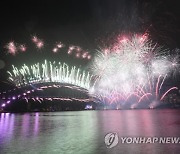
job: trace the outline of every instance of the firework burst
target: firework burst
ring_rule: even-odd
[[[68,51],[66,52],[70,55],[73,55],[74,54],[76,58],[77,58],[80,59],[78,58],[86,59],[90,60],[91,58],[91,56],[89,52],[84,50],[80,47],[78,46],[70,45]]]
[[[52,51],[55,53],[57,53],[59,50],[60,49],[66,46],[62,43],[60,42],[58,43],[57,43],[55,47],[54,47]]]
[[[13,41],[11,42],[9,42],[5,47],[8,51],[9,54],[15,55],[16,54],[18,50],[17,51],[17,47]]]
[[[25,52],[27,49],[28,48],[24,45],[19,45],[19,49],[21,52]]]
[[[39,39],[37,36],[33,36],[32,38],[32,42],[35,44],[38,49],[40,49],[44,47],[44,43],[43,40]]]
[[[152,91],[148,92],[144,92],[149,88],[150,83],[151,85],[151,90],[153,89],[152,84],[157,81],[157,85],[155,94],[157,99],[159,93],[157,89],[162,87],[165,78],[158,88],[160,81],[160,77],[166,77],[171,75],[175,68],[178,69],[178,57],[173,57],[168,54],[167,50],[164,50],[156,44],[151,41],[147,39],[147,35],[139,36],[136,35],[131,38],[123,38],[118,40],[118,42],[108,49],[103,50],[102,52],[98,52],[93,61],[92,70],[93,74],[97,77],[97,81],[94,88],[94,94],[99,96],[101,98],[110,98],[110,102],[111,104],[113,99],[115,103],[116,102],[122,100],[124,101],[132,95],[132,94],[138,96],[138,102],[141,102],[144,98],[148,98],[148,96],[153,95]],[[177,88],[173,88],[172,90]],[[158,99],[162,99],[162,97]]]

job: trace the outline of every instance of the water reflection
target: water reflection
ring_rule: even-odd
[[[7,142],[11,140],[13,134],[14,126],[14,115],[12,115],[8,113],[2,113],[0,117],[0,144],[3,142],[7,143]]]
[[[35,113],[34,124],[34,136],[38,135],[39,129],[39,113]]]
[[[160,153],[176,153],[180,148],[179,146],[170,144],[166,145],[154,144],[120,144],[112,149],[107,149],[104,143],[104,136],[110,132],[117,132],[119,137],[142,137],[149,136],[147,137],[160,136],[173,136],[177,137],[180,136],[179,128],[180,122],[179,110],[116,110],[113,111],[92,111],[70,112],[36,113],[15,114],[5,113],[0,113],[0,153],[24,153],[25,150],[28,153],[80,153],[84,154],[93,153]]]

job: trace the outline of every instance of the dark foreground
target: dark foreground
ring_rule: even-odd
[[[117,132],[119,137],[155,137],[153,136],[162,137],[180,137],[180,110],[176,109],[166,109],[162,110],[120,110],[98,111],[84,111],[54,112],[28,113],[20,114],[0,113],[0,153],[26,153],[30,154],[39,153],[47,154],[51,153],[74,154],[81,154],[120,153],[120,154],[137,153],[158,153],[156,154],[165,153],[179,153],[180,149],[180,144],[161,144],[157,143],[141,144],[123,144],[119,142],[117,146],[107,149],[104,140],[104,136],[110,132]]]

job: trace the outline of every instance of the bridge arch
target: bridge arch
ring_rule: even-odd
[[[12,65],[12,71],[8,71],[9,76],[8,80],[14,85],[17,87],[15,88],[7,91],[0,94],[0,98],[3,102],[2,106],[5,106],[11,102],[24,99],[25,99],[27,103],[31,98],[32,100],[42,102],[40,101],[46,100],[53,101],[51,100],[72,101],[89,102],[93,100],[93,97],[89,95],[89,90],[92,86],[92,77],[89,72],[83,71],[75,66],[70,67],[65,63],[58,62],[53,62],[45,60],[42,64],[38,63],[28,66],[25,64],[18,68],[16,66]],[[41,93],[41,95],[36,94],[36,97],[31,95],[41,91],[46,91],[51,88],[66,89],[70,89],[75,92],[79,91],[83,96],[84,97],[79,97],[80,95],[64,97],[58,96],[46,96]]]

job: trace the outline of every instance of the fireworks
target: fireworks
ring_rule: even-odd
[[[20,44],[19,49],[21,52],[25,52],[26,50],[26,46],[25,45],[21,45]]]
[[[163,49],[156,44],[152,43],[152,41],[148,40],[146,36],[135,36],[130,39],[124,38],[120,40],[110,48],[98,53],[94,60],[93,59],[92,70],[93,74],[97,77],[97,81],[94,88],[93,92],[97,97],[106,102],[120,102],[120,100],[126,101],[130,96],[136,97],[137,102],[141,102],[143,99],[147,98],[152,95],[154,95],[153,90],[155,90],[156,100],[158,99],[162,100],[164,97],[158,98],[159,91],[157,89],[162,87],[162,85],[166,77],[170,75],[173,71],[173,67],[178,66],[176,57],[172,61],[172,56],[167,54]],[[160,77],[164,77],[162,82],[160,85]],[[156,88],[154,88],[154,83],[157,81]],[[169,90],[177,89],[175,87]]]
[[[53,48],[53,52],[55,53],[58,52],[58,48]]]
[[[62,43],[60,41],[53,49],[52,51],[55,53],[57,53],[59,49],[63,48],[64,47],[66,46]]]
[[[5,47],[8,51],[9,54],[15,55],[17,52],[17,48],[14,42],[12,41],[13,42],[9,42]]]
[[[74,46],[73,45],[69,46],[69,48],[67,52],[69,55],[74,53],[75,57],[78,58],[86,59],[90,60],[91,58],[91,56],[89,52],[88,51],[84,51],[83,49],[78,46]]]
[[[44,47],[44,42],[36,36],[33,36],[32,38],[32,42],[35,44],[38,49],[40,49]]]
[[[36,45],[38,49],[41,49],[44,45],[43,41],[41,40],[39,40]]]
[[[33,36],[32,39],[33,42],[36,43],[37,43],[39,39],[35,36]]]
[[[8,53],[12,55],[15,55],[19,52],[17,51],[25,52],[27,48],[25,48],[27,47],[23,44],[18,45],[18,43],[14,43],[13,41],[11,42],[9,42],[5,47],[8,51]]]
[[[70,45],[68,46],[67,44],[68,50],[65,52],[69,55],[70,55],[75,58],[79,59],[83,59],[90,60],[92,56],[91,55],[91,54],[87,51],[78,46]],[[27,48],[28,47],[24,44],[19,44],[12,41],[13,42],[6,43],[8,44],[4,47],[6,48],[8,53],[12,55],[16,55],[18,52],[18,51],[22,52],[26,52]],[[37,49],[42,49],[44,46],[44,41],[36,36],[32,36],[31,40],[35,45]],[[52,52],[54,53],[58,53],[60,50],[61,49],[66,47],[66,45],[59,41],[60,42],[56,43],[54,47],[52,48]]]
[[[74,66],[70,68],[67,64],[63,63],[64,64],[53,62],[49,62],[45,60],[46,61],[42,64],[38,63],[28,67],[28,66],[24,64],[19,70],[16,66],[12,66],[13,68],[12,73],[8,71],[9,77],[9,81],[18,87],[29,85],[33,86],[33,84],[52,82],[54,82],[64,84],[72,84],[72,85],[68,87],[73,89],[80,90],[83,88],[83,92],[89,90],[91,85],[91,79],[92,77],[88,72],[82,71]],[[20,99],[20,96],[28,102],[29,99],[40,102],[44,100],[52,100],[73,101],[88,102],[92,100],[88,98],[87,99],[67,98],[56,97],[54,98],[49,97],[47,98],[38,98],[40,97],[32,98],[27,98],[27,95],[31,93],[31,91],[26,92],[28,93],[24,92],[24,93],[17,96],[12,96],[12,100]],[[14,55],[18,53],[18,51],[22,52],[26,52],[27,48],[25,44],[19,44],[12,42],[11,42],[6,45],[6,49],[8,50],[8,53]],[[91,55],[86,51],[82,50],[79,46],[70,47],[69,48],[68,54],[73,51],[75,57],[80,58],[87,59],[91,59]],[[40,49],[44,46],[44,42],[36,36],[32,36],[32,42],[35,44],[38,49]],[[56,44],[57,45],[53,48],[53,52],[56,53],[62,48],[66,46],[62,43],[60,42]],[[8,100],[6,103],[2,104],[2,107],[4,107],[12,101]],[[71,86],[75,85],[79,87]],[[40,87],[39,90],[43,90]],[[50,88],[50,86],[47,87]],[[80,87],[82,88],[77,88]]]
[[[83,88],[88,89],[90,88],[91,80],[91,76],[88,72],[82,71],[74,66],[73,67],[69,67],[67,64],[63,63],[64,64],[53,62],[49,62],[45,60],[45,62],[41,65],[38,63],[33,65],[29,67],[26,65],[25,64],[19,69],[14,66],[12,66],[13,68],[12,72],[10,72],[8,71],[9,76],[10,74],[9,80],[15,84],[17,86],[21,86],[29,84],[39,83],[48,82],[54,82],[67,83],[71,84],[76,85]]]
[[[64,43],[63,45],[60,41],[57,45],[57,49],[58,47],[59,49],[63,47],[64,47]]]
[[[32,85],[38,83],[50,82],[67,83],[81,87],[89,91],[90,96],[92,96],[98,101],[110,104],[116,103],[122,105],[133,102],[130,104],[131,108],[135,108],[143,102],[149,102],[149,107],[153,108],[162,101],[170,91],[177,90],[177,87],[162,88],[166,79],[179,73],[179,50],[173,51],[174,55],[170,55],[170,51],[164,49],[160,46],[148,39],[147,34],[140,36],[136,35],[132,37],[127,37],[119,38],[116,43],[111,46],[110,47],[98,52],[92,62],[91,68],[92,74],[91,76],[89,72],[82,71],[75,66],[71,67],[64,63],[49,62],[45,60],[44,64],[37,63],[30,66],[24,65],[20,68],[13,66],[13,70],[8,72],[10,81],[18,87],[21,87],[25,85]],[[67,54],[78,59],[85,59],[90,60],[92,57],[90,53],[78,46],[70,45],[66,45],[68,49]],[[24,52],[28,49],[25,44],[19,44],[11,42],[6,45],[6,48],[10,54],[14,55],[19,51]],[[44,46],[44,42],[36,36],[32,36],[32,41],[39,50]],[[66,46],[61,42],[57,42],[53,49],[52,48],[53,53],[57,53]],[[35,100],[42,101],[38,98],[32,98]],[[56,99],[64,100],[65,98],[57,98]],[[24,93],[23,96],[26,97],[27,93]],[[49,100],[54,100],[51,98],[46,98]]]

